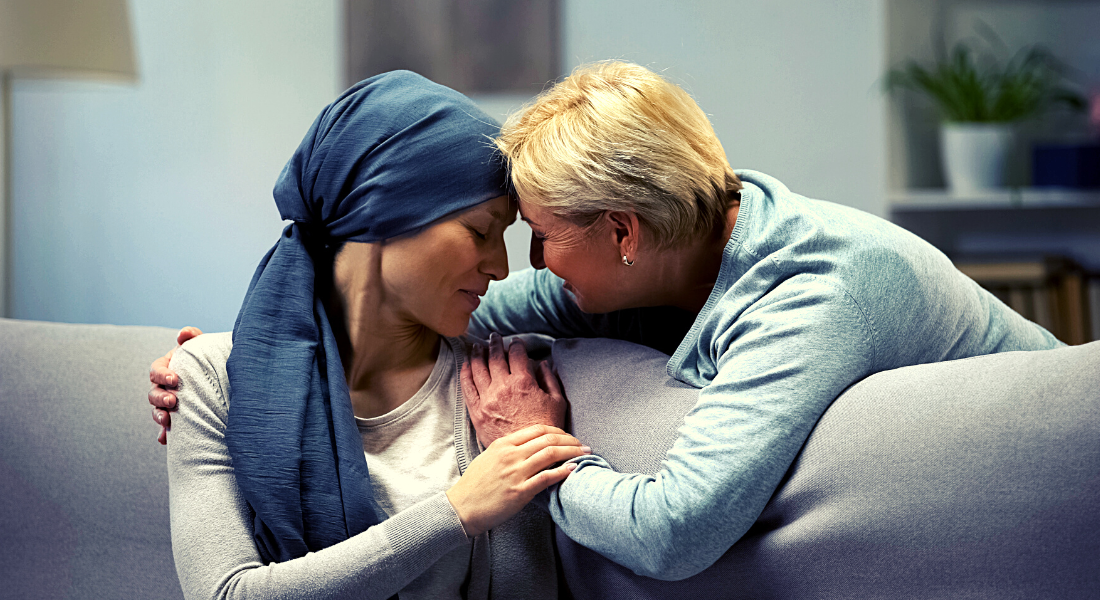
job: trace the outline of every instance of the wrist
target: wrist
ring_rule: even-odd
[[[470,511],[465,509],[464,503],[461,499],[462,495],[453,487],[445,493],[464,533],[468,539],[473,539],[485,531],[476,525]]]

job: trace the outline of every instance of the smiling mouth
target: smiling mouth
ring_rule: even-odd
[[[481,301],[481,297],[485,292],[480,293],[464,289],[458,290],[463,293],[475,309],[480,305]]]

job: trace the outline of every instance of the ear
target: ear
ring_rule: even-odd
[[[608,211],[603,215],[611,235],[613,244],[618,248],[620,255],[631,261],[635,259],[640,240],[642,234],[640,222],[636,213],[623,211]]]

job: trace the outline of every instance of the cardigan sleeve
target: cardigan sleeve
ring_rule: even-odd
[[[486,339],[491,331],[504,335],[538,333],[557,338],[580,337],[595,337],[601,335],[593,321],[599,315],[588,315],[580,311],[562,286],[562,280],[546,269],[529,268],[513,274],[504,280],[492,282],[480,306],[473,314],[468,332],[473,338]]]
[[[179,409],[168,437],[168,462],[172,543],[177,571],[186,598],[332,598],[390,598],[449,551],[468,542],[460,522],[445,493],[439,493],[336,545],[286,562],[263,564],[253,541],[252,514],[236,484],[225,440],[228,383],[224,368],[231,344],[228,334],[208,334],[190,341],[177,351],[170,366],[179,376]]]
[[[626,309],[604,314],[583,313],[569,293],[563,289],[563,280],[546,269],[526,269],[510,276],[506,280],[492,282],[480,307],[474,313],[468,331],[473,338],[486,339],[491,331],[506,335],[535,333],[557,338],[588,338],[601,337],[624,340],[648,346],[669,354],[673,353],[696,318],[692,312],[672,307],[650,307]]]
[[[739,539],[757,519],[823,412],[845,388],[870,373],[875,357],[871,330],[860,308],[845,292],[822,282],[797,283],[789,280],[702,342],[716,359],[717,373],[700,394],[656,475],[617,473],[599,456],[580,457],[577,469],[549,495],[549,509],[555,522],[567,536],[644,576],[667,580],[685,579],[709,567]]]

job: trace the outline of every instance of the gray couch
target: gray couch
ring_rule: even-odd
[[[752,598],[883,597],[985,598],[1098,597],[1100,583],[1100,343],[1039,353],[1015,353],[903,369],[871,377],[850,389],[827,412],[754,529],[710,570],[692,580],[639,586],[619,567],[559,538],[566,578],[577,597],[692,597]],[[171,555],[164,448],[158,445],[145,398],[148,364],[174,344],[175,331],[159,328],[76,325],[0,320],[0,598],[181,598]],[[617,419],[579,434],[598,450],[601,436],[614,436],[637,426],[625,412]],[[669,406],[664,430],[649,429],[654,456],[670,441],[685,406]],[[611,456],[612,463],[628,466],[638,457]],[[601,409],[590,404],[574,408],[580,414]]]

